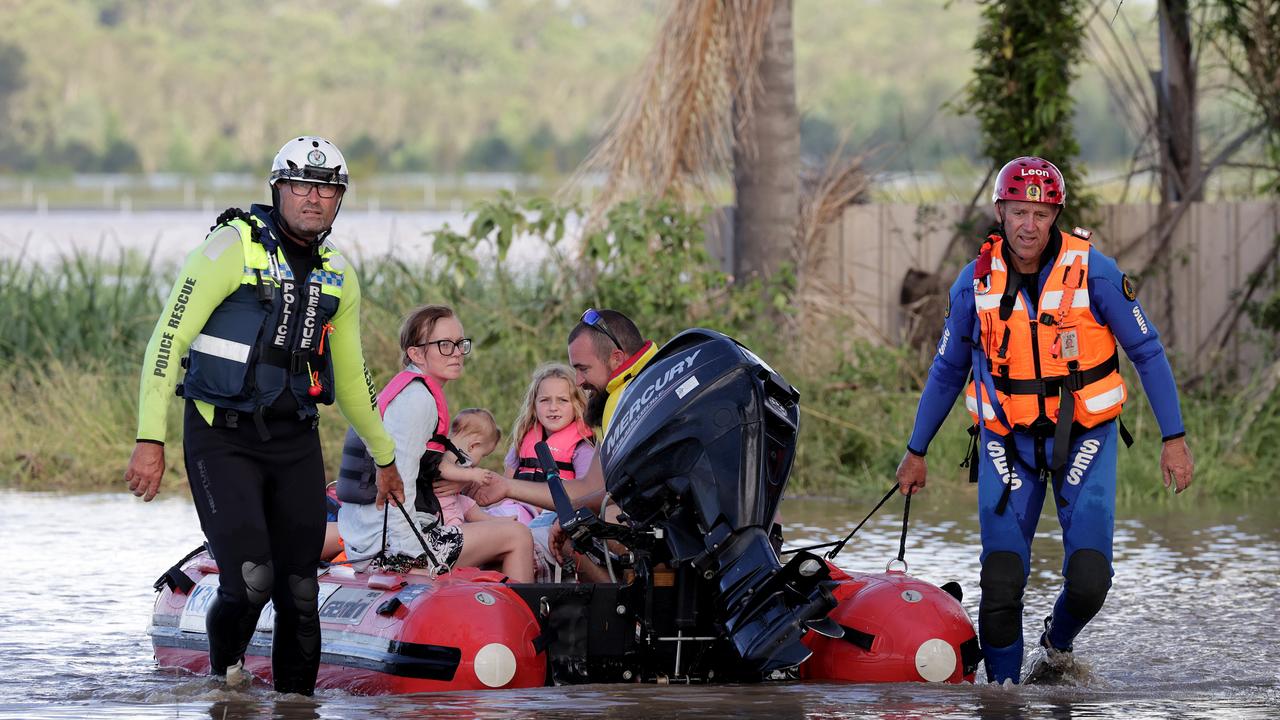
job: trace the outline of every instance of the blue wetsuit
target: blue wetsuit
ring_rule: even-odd
[[[1017,456],[1011,458],[1000,435],[984,428],[980,433],[977,457],[983,574],[983,603],[979,613],[980,633],[990,681],[1019,680],[1023,651],[1021,620],[1023,587],[1030,568],[1030,547],[1049,484],[1035,465],[1034,438],[1028,433],[1014,432]],[[1073,638],[1100,607],[1110,583],[1115,502],[1117,429],[1114,420],[1072,435],[1070,452],[1060,482],[1053,484],[1065,546],[1063,573],[1066,582],[1056,604],[1048,640],[1055,648],[1070,649]],[[1137,301],[1124,295],[1124,277],[1112,259],[1091,247],[1088,265],[1089,310],[1099,323],[1108,326],[1136,369],[1166,441],[1184,435],[1176,387],[1158,332]],[[908,450],[922,456],[963,389],[972,370],[994,398],[993,385],[981,347],[973,290],[974,263],[963,268],[951,289],[948,316],[919,406]],[[1039,298],[1024,286],[1018,291],[1029,308],[1036,308]],[[1055,227],[1046,256],[1055,257],[1062,240]],[[1011,487],[1005,512],[996,511],[1007,478]],[[1053,262],[1043,262],[1036,287],[1043,287]],[[1053,437],[1045,438],[1044,456],[1053,456]]]

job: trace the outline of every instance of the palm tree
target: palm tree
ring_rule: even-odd
[[[753,111],[737,124],[733,171],[736,206],[734,229],[734,270],[738,277],[771,276],[786,262],[793,262],[799,200],[799,166],[800,148],[799,117],[796,104],[795,75],[792,23],[792,0],[775,0],[764,39],[764,46],[757,68],[761,92]]]
[[[800,206],[798,197],[799,123],[795,100],[795,77],[792,32],[792,0],[687,0],[672,3],[637,81],[609,124],[604,138],[580,168],[577,179],[600,172],[607,178],[593,205],[592,216],[598,218],[619,200],[635,197],[671,197],[688,205],[719,205],[728,179],[733,179],[737,205],[735,274],[771,276],[792,255]]]
[[[1200,170],[1200,157],[1196,126],[1196,69],[1192,49],[1190,0],[1159,0],[1158,13],[1160,33],[1161,69],[1153,74],[1157,112],[1157,134],[1160,156],[1162,198],[1166,202],[1199,201],[1203,199],[1203,185],[1195,182]]]

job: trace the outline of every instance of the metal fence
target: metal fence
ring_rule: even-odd
[[[1235,327],[1228,331],[1251,276],[1266,264],[1280,235],[1280,201],[1193,203],[1168,236],[1164,252],[1156,257],[1163,240],[1158,228],[1160,207],[1154,204],[1101,206],[1093,240],[1099,249],[1112,256],[1137,282],[1144,309],[1159,328],[1180,372],[1205,372],[1213,367],[1252,368],[1262,361],[1262,344],[1246,315],[1239,317]],[[936,271],[966,209],[961,205],[880,205],[851,205],[827,235],[817,261],[807,264],[840,305],[856,310],[864,335],[887,343],[909,342],[915,329],[913,315],[903,303],[904,280],[912,269],[932,273]],[[957,267],[942,267],[937,280],[949,288]],[[972,254],[977,242],[966,238],[955,258]],[[990,220],[983,217],[969,236],[976,237]]]

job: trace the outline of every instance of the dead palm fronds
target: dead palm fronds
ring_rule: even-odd
[[[814,276],[828,259],[825,255],[828,245],[824,235],[839,220],[849,205],[867,202],[870,189],[870,177],[864,168],[864,156],[846,157],[842,142],[822,172],[802,195],[796,238],[795,257],[797,261],[797,272],[802,276]]]
[[[812,181],[804,183],[795,238],[796,285],[793,303],[797,312],[790,317],[791,331],[807,342],[827,345],[856,337],[871,339],[878,344],[885,341],[862,309],[844,299],[840,291],[838,277],[829,272],[839,260],[830,256],[833,244],[829,234],[838,231],[838,225],[848,205],[868,202],[871,179],[864,167],[865,156],[846,157],[843,141],[820,174],[815,174]]]
[[[732,169],[734,145],[751,118],[758,86],[758,70],[774,0],[674,0],[658,31],[657,38],[637,79],[620,104],[602,139],[570,181],[567,191],[581,188],[586,177],[604,175],[604,185],[594,198],[589,211],[589,223],[599,219],[617,202],[623,198],[669,196],[683,203],[715,204],[715,183]]]

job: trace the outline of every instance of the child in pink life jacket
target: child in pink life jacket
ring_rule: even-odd
[[[501,438],[501,432],[493,416],[489,411],[479,408],[468,408],[460,411],[451,421],[449,438],[450,444],[442,462],[451,463],[462,468],[473,468],[494,451]],[[474,500],[463,494],[438,497],[443,521],[448,525],[459,526],[464,524],[499,519],[478,506]]]
[[[404,556],[409,566],[438,573],[456,566],[485,566],[497,563],[513,582],[533,581],[533,541],[528,529],[513,522],[492,520],[454,526],[441,522],[441,508],[435,485],[441,483],[457,488],[499,478],[496,474],[481,468],[466,468],[444,458],[449,448],[450,415],[443,386],[463,375],[464,357],[470,353],[472,344],[451,307],[427,304],[412,311],[401,326],[400,343],[404,367],[377,396],[384,425],[396,444],[396,464],[404,480],[404,507],[379,511],[373,503],[344,502],[338,513],[340,529],[349,553],[361,557]]]
[[[574,371],[564,364],[547,364],[538,368],[534,373],[517,420],[514,425],[510,449],[504,461],[506,475],[515,479],[545,482],[546,478],[537,458],[534,446],[541,441],[546,441],[556,461],[561,479],[567,481],[586,475],[595,451],[591,430],[584,420],[585,396],[574,382]],[[533,523],[544,511],[539,508],[513,500],[507,500],[489,509],[492,515],[510,514],[526,524]],[[548,512],[547,524],[554,520],[554,512]]]

